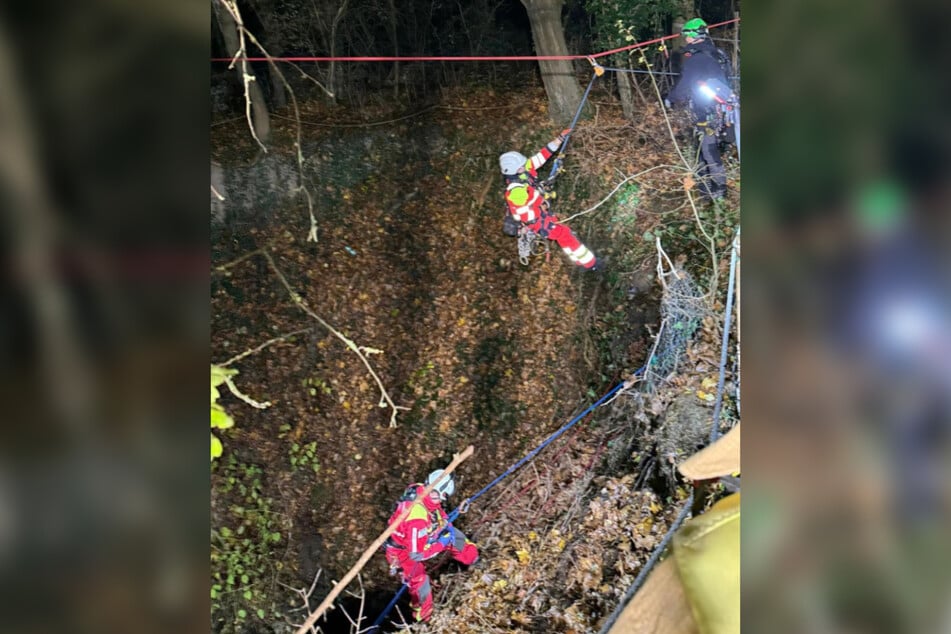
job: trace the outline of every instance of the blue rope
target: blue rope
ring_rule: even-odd
[[[536,455],[543,449],[582,419],[589,413],[601,405],[609,398],[625,386],[627,382],[621,382],[598,400],[551,435],[531,452],[510,467],[503,473],[475,494],[465,500],[448,515],[449,522],[454,521],[459,516],[461,508],[484,494],[525,463]],[[404,584],[366,632],[371,633],[377,629],[407,589],[408,585]],[[647,366],[643,366],[634,373],[635,376],[641,374]]]
[[[730,331],[733,303],[735,272],[737,259],[737,249],[740,233],[739,227],[732,245],[731,263],[730,268],[722,340],[717,392],[717,396],[713,414],[713,422],[710,437],[710,443],[714,442],[719,434],[719,424],[725,378],[725,368],[728,352],[729,335]]]
[[[683,508],[665,535],[639,573],[633,583],[628,589],[616,608],[597,634],[607,634],[621,613],[642,583],[659,558],[676,531],[684,521],[693,503],[693,493],[691,493],[685,501]]]
[[[408,588],[407,584],[403,584],[398,592],[394,596],[390,602],[377,618],[366,632],[366,634],[370,634],[380,627],[382,622],[393,608]]]
[[[566,431],[572,427],[589,413],[622,388],[627,382],[621,382],[589,407],[551,435],[532,451],[510,467],[506,471],[475,494],[462,502],[449,516],[451,521],[457,517],[461,508],[481,496],[500,482],[537,454]]]
[[[553,165],[546,182],[551,183],[559,170],[562,161],[561,157],[564,153],[584,106],[594,82],[598,76],[596,72],[592,77],[584,93],[578,108],[568,129],[573,130],[566,137],[559,150],[559,154],[554,160]]]

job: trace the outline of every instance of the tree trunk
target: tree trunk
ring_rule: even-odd
[[[266,145],[269,141],[271,127],[267,105],[262,89],[256,80],[247,83],[247,93],[251,104],[252,118],[255,135],[261,143]],[[235,56],[241,47],[237,23],[228,9],[220,5],[220,1],[212,3],[215,9],[216,19],[224,40],[227,53],[229,57]],[[249,62],[235,62],[235,70],[238,74],[241,85],[245,85],[245,73],[254,77]],[[248,55],[247,50],[240,53],[243,57]]]
[[[343,16],[348,4],[349,0],[343,0],[332,21],[330,32],[330,43],[329,50],[332,57],[336,57],[337,34],[338,26]],[[328,83],[330,90],[333,94],[331,101],[336,105],[336,96],[338,92],[338,85],[343,83],[337,81],[335,73],[336,67],[334,61],[330,61]]]
[[[277,70],[270,68],[268,75],[270,79],[272,100],[274,109],[283,108],[287,106],[287,98],[286,89],[282,79]]]
[[[581,101],[581,90],[574,75],[573,66],[569,59],[559,61],[539,61],[542,78],[549,101],[549,115],[557,125],[565,125],[570,122]],[[561,18],[561,11],[564,0],[521,0],[529,15],[536,54],[544,56],[561,56],[568,55]]]
[[[618,83],[619,92],[623,115],[627,120],[634,120],[634,112],[633,95],[630,82],[631,80],[629,73],[616,72],[615,76]]]
[[[671,34],[680,34],[681,29],[686,22],[694,17],[699,17],[695,12],[693,0],[679,0],[676,5],[672,12],[674,18],[671,28]],[[667,42],[668,49],[672,52],[677,51],[684,46],[685,42],[682,37],[673,38]]]
[[[394,56],[399,56],[398,36],[397,27],[397,12],[394,0],[389,0],[389,16],[390,36],[392,41],[394,52]],[[400,83],[400,65],[399,61],[395,61],[393,66],[394,88],[394,99],[399,99]]]

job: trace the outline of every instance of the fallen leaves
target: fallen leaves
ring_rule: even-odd
[[[376,407],[379,395],[352,354],[321,333],[274,354],[253,357],[242,370],[249,392],[282,396],[273,411],[236,426],[233,441],[255,462],[270,465],[267,485],[299,529],[327,536],[326,564],[343,571],[352,563],[352,545],[369,543],[383,526],[380,500],[421,476],[420,467],[473,438],[488,441],[478,446],[479,459],[466,466],[464,484],[469,493],[494,478],[553,429],[553,417],[580,402],[588,372],[575,335],[584,328],[588,304],[580,299],[567,262],[556,247],[548,264],[539,258],[527,269],[515,264],[515,245],[493,234],[499,228],[470,208],[472,194],[486,188],[486,208],[502,188],[496,174],[472,174],[470,152],[460,145],[440,159],[439,171],[420,177],[426,170],[411,161],[389,161],[383,178],[345,189],[327,186],[327,201],[344,199],[348,204],[322,210],[320,243],[308,244],[287,228],[299,225],[299,210],[287,209],[253,239],[261,243],[273,236],[285,238],[275,250],[304,299],[356,340],[380,346],[362,350],[373,358],[398,404],[414,408],[397,430],[386,430],[386,412]],[[516,511],[505,513],[476,535],[488,572],[446,578],[462,595],[457,610],[437,609],[433,629],[468,634],[488,631],[481,617],[499,631],[515,632],[544,617],[546,631],[591,632],[604,603],[595,597],[630,582],[669,522],[663,501],[633,487],[631,478],[600,480],[594,499],[585,499],[579,482],[593,453],[570,451],[556,490],[533,489],[529,498],[545,511],[531,527],[510,522]],[[233,349],[248,341],[300,328],[301,318],[273,294],[270,281],[250,261],[228,272],[232,290],[213,294],[213,333],[227,333]],[[538,93],[495,128],[477,129],[466,111],[442,112],[432,122],[482,147],[504,135],[513,143],[522,143],[522,130],[539,127],[539,113],[547,114],[547,99]],[[619,164],[633,172],[660,161],[648,152],[632,157],[624,134],[579,130],[574,145],[576,164],[582,157],[613,180]],[[289,477],[276,466],[286,461],[286,439],[278,438],[278,425],[294,423],[294,442],[317,441],[322,473],[294,475],[297,495],[281,496],[276,485]],[[678,377],[672,385],[709,395],[717,382],[708,370],[717,367],[717,324],[711,319],[686,357],[708,369],[704,377]],[[671,395],[659,392],[646,398],[645,417],[663,414]],[[433,194],[393,207],[405,194],[397,184],[412,182]],[[577,502],[577,515],[563,532],[545,522]],[[333,393],[311,395],[299,386],[307,377],[321,377]],[[474,94],[466,97],[472,105],[498,105],[497,99]],[[668,192],[679,183],[659,170],[656,182]],[[339,492],[312,504],[309,491],[322,488]],[[347,257],[341,249],[347,243],[358,249],[360,258]],[[420,137],[421,128],[407,127],[400,138]],[[551,450],[539,456],[535,466],[546,466]],[[334,525],[341,516],[349,519],[347,531]],[[214,354],[223,353],[224,345],[213,341]],[[587,202],[575,201],[567,197],[558,206]],[[413,376],[431,363],[425,377]],[[470,222],[481,228],[475,240]],[[688,176],[683,189],[697,185]]]

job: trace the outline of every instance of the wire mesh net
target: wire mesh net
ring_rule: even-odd
[[[644,387],[651,391],[660,385],[677,370],[691,338],[708,312],[701,293],[689,274],[679,269],[665,275],[666,282],[661,304],[661,324],[651,356],[644,372]]]

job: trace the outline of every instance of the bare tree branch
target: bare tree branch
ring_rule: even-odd
[[[240,360],[258,352],[270,345],[287,339],[294,336],[301,334],[310,330],[309,328],[304,328],[271,339],[254,348],[245,351],[221,363],[214,364],[222,367],[226,367]]]
[[[382,382],[365,355],[365,351],[369,353],[380,352],[373,349],[365,349],[355,343],[323,319],[306,304],[301,297],[291,286],[282,272],[277,266],[269,252],[262,249],[261,252],[290,295],[295,304],[333,334],[358,356],[376,383],[381,393],[381,400],[379,404],[382,408],[388,406],[392,409],[389,426],[395,429],[398,410],[408,410],[409,408],[395,405]]]

